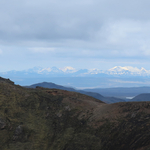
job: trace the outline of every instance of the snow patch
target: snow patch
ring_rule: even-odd
[[[58,68],[64,72],[68,73],[72,73],[78,71],[74,68],[69,66],[62,68]]]

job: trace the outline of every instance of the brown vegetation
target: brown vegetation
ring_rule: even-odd
[[[39,88],[34,89],[30,89],[15,85],[9,80],[1,78],[0,81],[0,149],[5,150],[148,150],[150,147],[150,102],[141,102],[106,104],[98,100],[88,96],[74,92],[63,91],[63,90]]]

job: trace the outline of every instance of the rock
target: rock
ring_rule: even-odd
[[[13,137],[13,139],[14,141],[20,138],[19,137],[23,132],[23,130],[20,124],[18,127],[16,127]]]
[[[5,128],[6,126],[6,124],[3,119],[0,118],[0,128],[1,130]]]
[[[16,129],[14,135],[18,135],[17,136],[23,133],[21,132],[23,131],[21,126],[19,125]]]

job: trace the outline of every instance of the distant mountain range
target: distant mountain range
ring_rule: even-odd
[[[106,74],[113,75],[118,75],[123,76],[121,75],[132,76],[150,76],[150,70],[147,70],[142,67],[141,69],[140,69],[136,67],[127,66],[127,67],[116,66],[116,67],[110,69],[105,72]]]
[[[144,93],[140,94],[133,98],[131,101],[150,101],[150,93]]]
[[[90,96],[100,100],[104,102],[109,104],[112,103],[123,102],[128,101],[132,102],[133,101],[150,101],[150,87],[141,87],[123,88],[116,88],[94,89],[89,89],[79,90],[72,88],[63,86],[48,82],[41,82],[43,83],[32,84],[34,85],[27,86],[25,87],[32,88],[41,87],[45,88],[54,89],[59,89],[63,90],[76,92]],[[129,99],[125,99],[128,97],[129,97]]]
[[[93,92],[89,92],[82,90],[77,90],[73,88],[66,87],[52,83],[44,82],[40,83],[34,84],[30,86],[25,86],[28,88],[33,88],[40,87],[52,89],[58,89],[70,91],[76,92],[90,96],[100,100],[106,103],[114,103],[121,102],[125,102],[125,100],[119,98],[111,97],[105,97],[98,93]]]
[[[93,69],[76,69],[72,67],[57,68],[57,67],[51,67],[44,68],[40,67],[36,67],[26,70],[18,71],[14,70],[5,72],[0,72],[0,76],[4,78],[8,78],[12,80],[17,84],[24,86],[25,85],[29,85],[42,82],[44,81],[47,82],[52,82],[61,85],[74,87],[79,88],[96,88],[121,87],[133,87],[150,86],[150,70],[147,70],[143,68],[138,68],[129,66],[125,67],[117,66],[115,67],[107,70]]]
[[[140,94],[145,93],[150,93],[150,87],[119,87],[115,88],[98,88],[88,89],[84,89],[84,91],[91,92],[93,92],[101,94],[105,96],[106,97],[111,97],[109,96],[117,97],[123,99],[127,98],[132,99],[132,97],[134,97]]]
[[[107,70],[93,69],[76,69],[72,67],[68,67],[60,68],[55,67],[49,68],[51,67],[45,68],[39,67],[35,67],[31,69],[20,71],[14,71],[16,70],[5,72],[1,72],[0,74],[3,75],[20,76],[20,75],[28,77],[29,76],[31,77],[36,75],[41,76],[57,77],[55,76],[62,77],[66,76],[69,77],[86,77],[93,76],[91,77],[106,76],[150,76],[150,70],[147,70],[143,68],[140,69],[136,67],[126,66],[127,67],[116,66],[115,67]]]

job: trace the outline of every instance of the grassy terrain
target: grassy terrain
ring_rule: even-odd
[[[128,150],[148,150],[150,147],[150,102],[143,102],[108,104],[102,102],[91,97],[74,92],[70,92],[61,90],[40,88],[30,89],[15,85],[11,81],[0,78],[0,149],[5,150]]]

